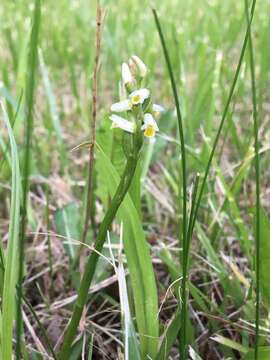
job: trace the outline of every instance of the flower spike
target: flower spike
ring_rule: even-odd
[[[154,138],[159,129],[155,119],[152,115],[156,116],[165,111],[161,105],[153,104],[151,97],[150,89],[140,87],[142,80],[147,74],[148,70],[143,61],[137,55],[132,55],[127,63],[122,63],[122,78],[120,96],[121,101],[115,103],[111,105],[111,111],[114,113],[118,113],[127,112],[128,120],[116,114],[113,114],[109,117],[112,122],[112,128],[120,128],[126,132],[134,135],[136,140],[134,143],[140,144],[143,138],[143,135],[148,138]]]

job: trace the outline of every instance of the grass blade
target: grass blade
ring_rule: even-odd
[[[14,296],[18,274],[19,228],[20,206],[20,174],[18,153],[16,144],[11,125],[6,111],[1,103],[4,119],[5,126],[7,127],[11,148],[12,183],[11,188],[11,201],[10,218],[8,240],[8,244],[5,269],[2,305],[2,335],[5,334],[1,341],[2,355],[2,359],[12,359],[12,354],[13,324],[15,316],[15,298]]]
[[[248,26],[249,36],[249,46],[250,66],[251,82],[252,94],[253,116],[254,145],[255,155],[255,165],[256,199],[256,215],[255,237],[256,259],[255,263],[256,281],[256,300],[255,323],[255,347],[254,356],[255,360],[259,358],[258,352],[259,346],[259,334],[260,312],[260,299],[261,285],[260,276],[261,268],[260,263],[261,265],[260,252],[261,238],[260,236],[261,232],[260,228],[261,224],[261,220],[260,197],[260,157],[259,153],[260,149],[259,136],[259,129],[257,109],[257,96],[256,91],[255,68],[253,46],[252,36],[251,32],[251,28],[252,27]],[[245,5],[247,21],[249,26],[250,20],[249,9],[247,0],[245,0]]]
[[[270,360],[270,347],[268,346],[264,346],[266,347],[259,347],[257,351],[257,355],[260,360]],[[256,355],[255,351],[253,350],[251,350],[244,356],[242,360],[253,360]]]
[[[196,206],[194,211],[194,215],[192,221],[192,225],[191,229],[192,229],[190,236],[192,237],[192,235],[200,206],[204,190],[212,162],[215,153],[225,121],[227,117],[229,109],[235,89],[237,81],[239,77],[240,72],[244,56],[248,42],[249,36],[250,27],[252,23],[256,4],[256,0],[253,0],[251,10],[251,14],[250,18],[245,35],[237,67],[229,94],[222,116],[218,129],[211,151],[203,179],[200,189]]]
[[[120,243],[121,245],[119,250],[118,259],[118,266],[116,266],[112,251],[111,252],[116,274],[117,274],[118,283],[121,309],[122,320],[124,329],[124,340],[125,360],[140,360],[139,344],[137,339],[135,330],[130,310],[125,272],[122,255],[121,253],[122,251],[123,231],[121,226]]]
[[[182,244],[183,250],[182,257],[183,267],[182,265],[183,272],[183,276],[181,292],[182,306],[181,316],[182,318],[182,329],[180,341],[180,352],[183,359],[186,357],[186,325],[187,303],[187,275],[188,257],[187,234],[187,196],[186,173],[186,161],[185,144],[182,117],[177,89],[176,84],[174,77],[173,69],[167,48],[166,43],[158,16],[156,10],[152,9],[153,12],[157,30],[159,35],[170,79],[175,103],[178,122],[178,128],[180,140],[181,154],[182,180],[182,192],[183,198],[182,209],[183,213],[182,232]],[[179,194],[181,194],[181,190],[179,187]]]
[[[261,294],[269,307],[270,304],[270,284],[269,279],[270,257],[270,244],[269,240],[270,236],[270,220],[265,210],[261,206],[260,213],[260,220],[261,224],[260,231],[260,241],[261,239],[260,248],[260,260],[261,262],[259,276],[260,274],[260,282]]]
[[[26,126],[25,141],[25,149],[23,166],[22,201],[21,226],[20,232],[19,255],[19,266],[18,289],[17,319],[16,336],[16,354],[18,360],[21,356],[21,341],[22,321],[21,306],[23,273],[24,255],[24,247],[27,218],[27,207],[29,183],[31,150],[33,126],[33,113],[34,101],[35,77],[38,59],[38,38],[40,25],[41,11],[41,4],[40,0],[36,0],[33,18],[33,23],[31,32],[30,45],[28,57],[28,72],[26,79],[26,83],[25,100],[26,104],[25,113]]]

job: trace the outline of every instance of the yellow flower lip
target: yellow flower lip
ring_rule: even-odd
[[[135,94],[137,95],[133,95],[131,98],[131,101],[133,105],[136,105],[140,103],[141,102],[141,98],[139,94]]]
[[[147,138],[151,138],[155,136],[155,129],[153,125],[148,125],[145,130],[144,132],[144,136],[149,137]]]
[[[143,104],[143,103],[150,95],[150,91],[148,89],[144,88],[140,89],[139,89],[132,92],[129,96],[130,101],[132,105],[134,105]]]

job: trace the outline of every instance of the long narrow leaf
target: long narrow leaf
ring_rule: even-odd
[[[29,178],[31,167],[31,152],[32,144],[33,122],[34,93],[35,89],[35,80],[38,52],[37,54],[38,46],[38,41],[41,12],[41,4],[40,0],[35,0],[35,7],[33,17],[33,23],[31,32],[29,53],[28,54],[28,62],[26,80],[25,103],[25,120],[26,124],[25,139],[25,149],[23,165],[23,182],[22,186],[23,190],[22,199],[22,210],[19,249],[19,265],[18,290],[17,319],[16,336],[17,340],[16,345],[16,355],[19,360],[21,354],[21,342],[22,320],[21,308],[22,288],[23,275],[24,253],[24,246],[27,218],[27,204],[28,200]]]
[[[124,248],[127,258],[128,266],[130,273],[135,302],[136,315],[137,323],[140,335],[142,347],[142,353],[154,357],[157,351],[159,331],[159,327],[157,315],[158,311],[158,305],[157,292],[154,274],[148,247],[139,217],[135,207],[129,195],[127,195],[118,212],[118,216],[123,222],[125,230],[124,244]],[[117,172],[114,168],[110,160],[98,145],[97,160],[103,164],[99,168],[103,173],[101,174],[103,179],[107,179],[106,185],[110,194],[114,193],[119,181],[119,176]]]
[[[2,104],[1,104],[4,117],[3,117],[6,128],[7,127],[11,149],[12,180],[11,189],[11,197],[10,220],[9,227],[8,244],[6,258],[3,295],[2,312],[3,316],[2,321],[2,359],[11,359],[12,355],[13,324],[15,316],[15,290],[18,277],[18,255],[19,245],[18,247],[19,229],[20,203],[20,176],[19,161],[16,143],[8,116]]]
[[[181,357],[185,358],[187,349],[186,347],[187,337],[186,325],[187,311],[187,289],[188,275],[187,271],[188,269],[189,247],[187,235],[187,185],[186,156],[184,132],[183,125],[182,116],[177,88],[174,73],[166,43],[161,26],[156,10],[153,8],[153,13],[157,29],[160,39],[171,83],[171,86],[174,98],[178,123],[178,127],[181,151],[181,160],[182,182],[179,180],[179,195],[182,192],[183,199],[182,204],[182,209],[183,219],[181,229],[181,234],[179,234],[179,242],[182,242],[183,251],[180,255],[180,259],[183,263],[182,268],[183,274],[183,279],[181,285],[182,311],[181,312],[182,331],[180,339],[180,347]]]
[[[260,314],[261,278],[261,274],[260,276],[261,268],[261,257],[260,259],[261,251],[261,226],[260,191],[261,188],[260,183],[260,157],[259,153],[260,149],[259,138],[259,127],[257,109],[257,95],[255,73],[255,64],[253,46],[252,36],[251,31],[251,26],[248,26],[249,34],[249,47],[250,63],[251,83],[252,93],[253,115],[253,128],[254,140],[255,160],[254,164],[255,170],[256,196],[256,217],[255,238],[256,260],[255,266],[256,276],[256,303],[255,326],[255,360],[259,359],[258,348],[259,350],[259,332]],[[247,23],[248,25],[250,22],[250,17],[248,5],[248,1],[246,0],[245,4]]]

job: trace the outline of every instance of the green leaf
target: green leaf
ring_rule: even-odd
[[[265,301],[270,305],[270,278],[269,274],[270,264],[270,221],[268,216],[263,208],[261,208],[260,217],[261,215],[260,237],[261,241],[260,246],[260,267],[261,283],[262,295]]]
[[[211,339],[216,342],[220,344],[230,348],[238,351],[242,353],[247,353],[249,350],[250,349],[228,338],[224,337],[220,335],[217,335],[211,338]]]
[[[123,222],[124,233],[123,237],[124,241],[124,248],[130,273],[135,305],[137,323],[140,336],[142,351],[143,356],[149,355],[153,358],[157,352],[159,331],[158,316],[158,304],[157,291],[153,269],[148,245],[146,241],[141,222],[138,213],[128,193],[118,212],[117,218]],[[111,162],[98,144],[97,158],[99,175],[106,186],[111,196],[113,195],[120,180],[118,173],[113,166]]]
[[[258,359],[261,360],[270,360],[270,348],[269,346],[267,347],[259,347],[258,350]],[[254,360],[254,350],[250,350],[242,359],[243,360]]]
[[[9,225],[8,242],[6,257],[2,306],[2,334],[5,334],[2,340],[1,345],[2,359],[11,359],[12,355],[13,325],[15,314],[15,296],[14,296],[18,274],[19,229],[20,217],[20,176],[19,161],[16,143],[8,116],[3,106],[2,105],[4,123],[7,128],[11,147],[11,163],[12,173],[11,196],[10,221]]]
[[[125,271],[120,253],[118,261],[117,275],[119,287],[119,291],[121,307],[122,316],[124,328],[124,333],[125,355],[125,360],[139,360],[141,359],[140,355],[139,346],[137,338],[130,311],[128,296]]]

